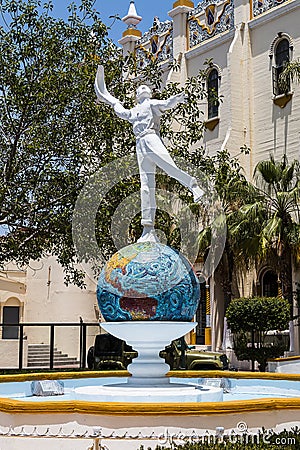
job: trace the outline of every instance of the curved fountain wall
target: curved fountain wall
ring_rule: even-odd
[[[23,427],[21,425],[42,427],[54,425],[59,426],[67,426],[71,423],[75,423],[79,426],[96,427],[113,430],[130,430],[139,429],[147,432],[170,428],[175,429],[215,429],[218,425],[226,429],[235,427],[242,420],[246,423],[249,429],[286,427],[300,425],[295,412],[300,410],[300,396],[292,398],[263,398],[250,400],[215,402],[189,403],[151,403],[145,404],[139,403],[80,401],[75,400],[67,401],[32,401],[28,399],[24,401],[0,397],[0,427]],[[265,380],[300,381],[300,375],[218,372],[177,372],[173,371],[171,376],[181,378],[214,378],[227,377],[233,379],[247,380],[247,379],[260,381]],[[46,379],[55,379],[66,380],[70,379],[97,378],[125,377],[129,375],[125,371],[111,372],[59,373],[32,374],[0,377],[0,383],[17,382]]]

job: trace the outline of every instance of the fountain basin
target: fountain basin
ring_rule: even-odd
[[[73,375],[67,373],[31,374],[20,376],[4,376],[6,382],[0,382],[0,410],[6,399],[10,399],[12,402],[16,401],[16,406],[22,403],[47,404],[54,409],[56,404],[59,409],[64,402],[85,402],[89,404],[106,403],[105,392],[119,390],[122,394],[114,398],[117,403],[127,405],[127,379],[125,370],[118,373],[113,371],[113,376],[108,376],[110,372],[101,372],[76,373],[76,378],[69,378]],[[247,409],[247,402],[272,399],[277,398],[280,405],[280,400],[288,400],[293,399],[297,400],[300,407],[300,376],[292,375],[284,377],[280,374],[264,374],[264,375],[248,373],[218,372],[176,372],[174,377],[168,377],[170,381],[169,385],[157,388],[161,392],[168,389],[178,391],[177,403],[181,405],[180,391],[187,392],[190,388],[205,392],[210,387],[214,392],[221,380],[228,380],[223,394],[223,399],[219,401],[215,397],[212,401],[202,398],[207,409],[210,403],[217,410],[224,402],[233,406],[238,402],[244,402],[243,404]],[[31,396],[31,380],[44,379],[53,379],[56,378],[64,381],[64,395],[44,397]],[[129,403],[143,404],[142,396],[148,396],[145,386],[131,387],[134,391],[134,401]],[[195,401],[195,409],[201,410],[201,405]],[[161,397],[156,403],[164,403]],[[9,382],[9,378],[16,381]]]
[[[28,447],[32,450],[59,448],[66,450],[86,450],[87,442],[79,437],[94,436],[96,449],[100,444],[110,450],[129,449],[137,449],[142,445],[153,450],[159,445],[163,445],[170,436],[206,435],[208,429],[213,434],[218,426],[236,432],[241,432],[241,422],[252,434],[263,428],[279,431],[300,425],[297,412],[300,411],[300,375],[221,372],[222,371],[206,372],[178,371],[173,373],[169,384],[178,383],[188,386],[191,384],[212,385],[222,378],[230,379],[230,391],[223,394],[223,401],[181,402],[172,403],[162,402],[155,403],[127,402],[122,397],[116,402],[99,401],[98,397],[82,393],[79,388],[91,386],[96,389],[101,385],[126,383],[128,373],[124,371],[115,372],[94,372],[29,374],[14,376],[0,376],[0,430],[1,450],[21,450]],[[63,379],[65,386],[65,394],[55,397],[32,397],[30,384],[32,380]],[[67,440],[68,434],[80,440]],[[63,439],[62,448],[55,435]]]

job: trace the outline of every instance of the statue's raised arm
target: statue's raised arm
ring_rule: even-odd
[[[120,103],[119,100],[112,96],[108,91],[106,87],[104,75],[104,67],[101,65],[98,66],[96,77],[95,80],[95,90],[98,100],[99,100],[111,106],[117,105],[115,104]]]

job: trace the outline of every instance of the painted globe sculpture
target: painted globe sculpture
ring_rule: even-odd
[[[191,265],[185,257],[175,250],[165,245],[151,242],[143,242],[124,247],[112,256],[103,269],[98,280],[97,293],[98,304],[104,318],[107,322],[124,321],[191,321],[197,309],[200,297],[200,285]]]

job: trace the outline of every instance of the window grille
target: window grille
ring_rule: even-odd
[[[219,113],[219,103],[218,99],[219,89],[219,78],[217,69],[212,69],[209,74],[208,77],[207,81],[208,99],[208,119],[218,117]]]
[[[275,66],[272,67],[273,94],[276,96],[284,94],[290,91],[290,79],[285,86],[282,86],[279,81],[280,79],[280,75],[283,71],[286,65],[290,60],[290,52],[289,43],[287,39],[281,39],[276,46],[275,53]]]

